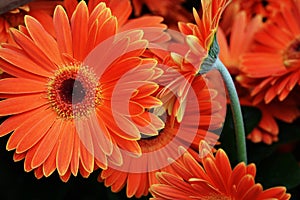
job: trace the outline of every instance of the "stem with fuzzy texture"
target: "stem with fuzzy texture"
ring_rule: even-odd
[[[220,61],[218,57],[215,63],[215,65],[216,69],[220,72],[223,79],[227,88],[230,100],[232,113],[234,122],[236,143],[238,155],[239,162],[243,162],[247,163],[246,140],[242,113],[240,104],[236,89],[233,81],[230,74],[227,69],[221,61]]]

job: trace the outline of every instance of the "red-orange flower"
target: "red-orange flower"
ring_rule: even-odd
[[[286,194],[286,187],[276,187],[264,190],[261,184],[255,182],[256,168],[254,164],[246,165],[244,163],[240,163],[233,169],[232,169],[228,158],[225,152],[221,149],[217,151],[215,156],[209,151],[209,147],[203,140],[200,146],[200,155],[203,159],[200,163],[192,156],[182,148],[179,151],[182,156],[176,161],[170,159],[171,165],[176,174],[174,174],[167,172],[161,172],[157,173],[157,177],[159,184],[152,185],[150,189],[151,193],[154,197],[150,199],[164,200],[179,199],[186,200],[199,199],[208,200],[212,199],[233,200],[260,200],[267,199],[286,200],[290,198],[290,194]]]
[[[255,35],[255,42],[252,52],[245,54],[242,58],[241,69],[245,74],[240,76],[237,79],[243,86],[251,89],[251,96],[253,96],[255,105],[263,101],[267,104],[277,99],[281,101],[285,100],[291,92],[299,87],[300,83],[300,55],[299,51],[300,43],[300,25],[298,21],[300,14],[300,0],[293,0],[294,5],[291,9],[287,8],[283,9],[272,21],[268,21],[264,28]]]
[[[25,17],[26,26],[19,30],[11,29],[12,36],[18,46],[11,44],[4,44],[0,51],[1,58],[0,63],[2,69],[15,77],[0,80],[0,97],[5,99],[0,102],[0,116],[12,115],[0,125],[0,136],[13,132],[7,143],[7,150],[15,150],[14,160],[20,160],[24,158],[25,171],[34,171],[37,178],[51,175],[56,168],[63,181],[67,181],[71,174],[76,176],[79,170],[85,178],[97,167],[105,169],[109,161],[117,165],[123,164],[120,149],[125,150],[130,154],[141,155],[141,150],[137,141],[141,137],[141,133],[152,136],[157,134],[164,124],[160,119],[146,110],[162,104],[157,98],[151,96],[159,87],[152,81],[161,75],[161,71],[155,68],[157,62],[152,59],[144,59],[140,57],[149,43],[143,39],[143,31],[130,31],[117,35],[117,19],[103,3],[98,4],[90,15],[86,3],[82,0],[77,6],[70,20],[62,6],[56,7],[53,18],[54,29],[56,37],[51,36],[36,19],[30,16]],[[149,132],[144,131],[144,127],[150,124],[150,119],[157,122]],[[115,35],[111,40],[106,40]]]
[[[220,24],[226,34],[226,35],[230,33],[232,25],[233,22],[236,17],[237,13],[243,11],[245,12],[248,19],[249,20],[258,16],[263,18],[263,21],[271,20],[272,22],[274,15],[275,17],[278,12],[280,12],[283,7],[291,7],[292,3],[291,2],[293,1],[289,0],[282,1],[272,0],[254,0],[250,1],[246,0],[233,0],[225,10],[222,17]]]
[[[232,24],[230,35],[226,37],[222,29],[219,29],[218,34],[218,38],[220,49],[220,59],[234,77],[239,76],[246,76],[241,70],[242,56],[250,51],[255,39],[255,34],[263,27],[262,18],[260,15],[253,18],[247,18],[247,15],[245,11],[240,11],[235,17]],[[296,119],[300,115],[300,111],[296,109],[297,105],[295,101],[291,98],[283,102],[274,102],[269,105],[264,102],[258,104],[254,104],[251,95],[250,96],[251,91],[248,87],[244,87],[237,81],[235,81],[241,105],[248,106],[253,106],[259,108],[262,114],[262,117],[257,127],[248,135],[248,139],[256,143],[259,142],[263,142],[270,145],[273,142],[278,141],[279,128],[275,119],[279,119],[289,123]],[[284,111],[280,112],[280,105],[285,107]],[[247,79],[249,82],[257,80],[248,77]]]
[[[142,155],[138,158],[128,156],[124,156],[124,162],[122,166],[110,166],[107,170],[103,170],[99,178],[100,181],[104,181],[105,186],[111,186],[111,190],[114,192],[118,192],[126,185],[127,196],[130,197],[134,196],[139,197],[148,194],[148,190],[150,185],[157,183],[155,177],[155,173],[163,170],[164,171],[176,172],[172,170],[167,160],[170,156],[175,159],[178,157],[177,150],[179,146],[184,146],[189,149],[189,153],[196,154],[200,141],[205,140],[213,146],[217,141],[219,136],[208,131],[220,128],[224,119],[220,113],[222,112],[222,108],[219,103],[215,100],[216,96],[216,91],[208,87],[206,78],[199,76],[194,79],[191,87],[193,88],[187,95],[187,103],[186,111],[181,123],[176,122],[172,122],[170,117],[166,112],[161,118],[166,118],[165,127],[160,132],[158,136],[149,137],[145,137],[139,140],[138,142],[142,150]]]
[[[171,102],[163,101],[169,104],[168,108],[170,113],[180,122],[184,114],[185,101],[186,95],[189,91],[190,85],[200,72],[201,65],[207,56],[213,41],[221,15],[224,9],[229,2],[228,0],[220,0],[216,1],[206,0],[202,1],[203,14],[201,19],[194,8],[194,16],[197,24],[179,22],[179,29],[183,35],[184,44],[173,45],[175,46],[175,48],[171,47],[171,54],[169,55],[158,51],[158,56],[164,61],[163,65],[170,66],[165,72],[161,78],[162,82],[167,82],[169,81],[167,89],[161,91],[159,96],[162,100],[167,99]],[[168,62],[172,62],[175,64],[168,64]],[[169,98],[172,96],[176,98]]]
[[[24,23],[24,16],[26,15],[30,15],[34,17],[40,21],[44,26],[44,28],[48,31],[53,34],[53,28],[51,16],[56,5],[61,4],[62,4],[62,1],[37,0],[34,1],[20,7],[3,14],[0,15],[0,42],[13,42],[12,38],[10,37],[9,28],[13,27],[17,28],[19,25],[23,25]]]
[[[202,17],[200,18],[196,10],[194,8],[193,12],[196,23],[196,25],[191,23],[185,23],[179,22],[179,28],[182,33],[186,35],[192,35],[196,36],[198,45],[193,48],[197,48],[199,44],[205,51],[209,50],[214,38],[215,34],[217,31],[218,25],[222,14],[227,5],[229,4],[231,0],[203,0],[201,1],[202,7]],[[199,48],[198,51],[200,51]]]

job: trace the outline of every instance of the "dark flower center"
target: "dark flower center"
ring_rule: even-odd
[[[60,95],[66,103],[73,104],[71,103],[76,104],[81,102],[84,100],[86,93],[85,89],[80,81],[70,78],[68,79],[63,81],[60,88],[59,87],[60,93]]]
[[[299,61],[300,57],[300,38],[297,38],[293,41],[292,41],[286,50],[283,55],[284,63],[286,67],[291,67],[295,61]]]
[[[101,104],[102,100],[101,95],[101,90],[96,76],[93,71],[86,66],[76,65],[72,66],[66,66],[61,68],[54,73],[54,77],[49,80],[48,87],[48,98],[53,109],[57,112],[58,116],[63,118],[70,119],[79,118],[83,116],[88,116],[96,106]]]

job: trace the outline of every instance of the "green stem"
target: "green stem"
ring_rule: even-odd
[[[230,74],[227,69],[222,62],[218,59],[217,59],[215,63],[215,66],[221,74],[227,88],[230,100],[232,113],[234,122],[236,138],[236,143],[238,155],[239,162],[245,162],[247,165],[247,160],[246,143],[244,127],[243,118],[241,111],[240,103],[239,100],[235,86]]]

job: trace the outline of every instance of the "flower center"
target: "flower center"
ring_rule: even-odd
[[[286,50],[283,55],[284,61],[285,66],[287,67],[291,67],[291,66],[295,60],[299,60],[300,58],[300,37],[298,37],[292,42],[291,43]]]
[[[145,137],[137,141],[139,144],[143,153],[147,153],[155,151],[164,147],[170,143],[176,135],[178,131],[178,124],[175,123],[172,127],[168,120],[168,118],[163,129],[159,130],[159,134],[157,136]]]
[[[76,104],[81,102],[84,100],[86,93],[85,89],[80,81],[70,78],[71,79],[64,80],[61,85],[61,88],[59,88],[60,92],[60,95],[65,102],[69,104],[73,103]]]
[[[94,72],[86,66],[78,65],[72,66],[65,66],[59,69],[54,72],[54,77],[51,78],[48,83],[48,98],[50,102],[53,109],[57,112],[58,116],[64,118],[68,119],[72,119],[84,116],[88,116],[91,111],[98,105],[101,104],[101,92],[99,84],[96,76]]]

